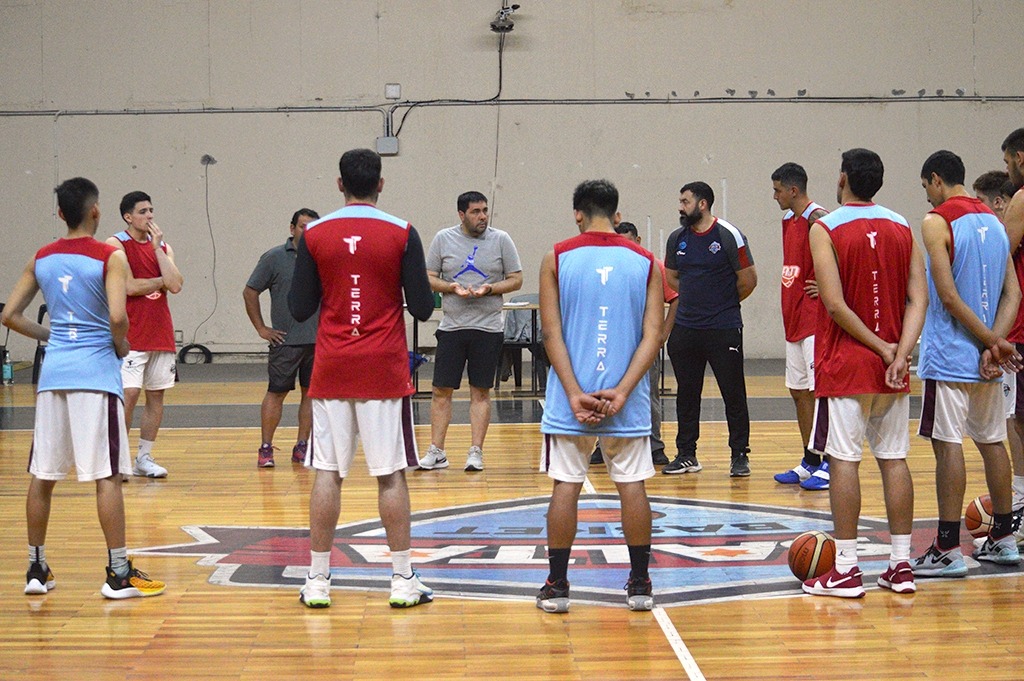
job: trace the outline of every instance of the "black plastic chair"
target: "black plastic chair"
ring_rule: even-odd
[[[522,388],[522,353],[524,349],[530,351],[531,355],[533,375],[532,387],[544,389],[544,370],[538,364],[546,364],[546,356],[543,351],[541,328],[538,311],[527,309],[506,309],[504,340],[495,376],[494,387],[499,388],[502,381],[512,377],[516,388]],[[538,294],[523,294],[509,299],[509,303],[520,303],[537,304],[539,300]],[[534,319],[536,319],[536,332],[534,335]]]

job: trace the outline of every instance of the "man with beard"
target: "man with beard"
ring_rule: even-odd
[[[1003,152],[1010,183],[1016,190],[1003,212],[1001,216],[1009,238],[1010,245],[1019,277],[1021,269],[1018,263],[1024,256],[1021,252],[1021,242],[1024,235],[1024,160],[1024,128],[1018,128],[1007,136],[1001,147]],[[1012,503],[1014,535],[1018,545],[1024,545],[1024,523],[1021,518],[1024,514],[1024,459],[1017,450],[1013,456]],[[1010,340],[1017,340],[1022,317],[1018,316],[1015,326],[1010,335]],[[1017,409],[1017,413],[1020,420],[1021,409]],[[1018,392],[1018,400],[1024,399]],[[1017,349],[1021,350],[1022,346],[1018,344]]]
[[[710,213],[715,198],[711,187],[703,182],[692,182],[681,187],[679,209],[681,226],[668,237],[665,265],[668,281],[680,294],[675,323],[668,342],[668,350],[677,382],[677,457],[662,469],[664,474],[696,473],[702,469],[696,454],[705,366],[710,363],[725,404],[731,454],[730,476],[749,477],[749,422],[743,362],[741,302],[751,294],[757,283],[757,274],[745,237],[737,228]]]

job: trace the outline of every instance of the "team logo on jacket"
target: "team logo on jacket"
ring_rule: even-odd
[[[663,606],[802,593],[799,582],[789,572],[787,554],[791,539],[808,530],[832,531],[831,515],[820,511],[663,497],[650,498],[654,516],[651,572],[656,602]],[[547,575],[546,524],[548,496],[445,508],[415,513],[412,518],[412,560],[424,580],[442,599],[446,594],[477,598],[531,601]],[[212,526],[183,527],[194,542],[137,550],[133,554],[195,556],[200,566],[213,567],[210,583],[225,586],[300,588],[310,564],[309,529]],[[621,530],[619,504],[616,495],[583,495],[579,505],[579,527],[569,569],[572,601],[625,607],[623,587],[631,565]],[[332,555],[333,586],[345,589],[387,590],[392,567],[384,531],[378,519],[341,525],[336,532]],[[860,565],[866,574],[879,573],[887,566],[889,550],[885,519],[860,519]],[[926,550],[934,533],[934,521],[921,521],[914,529],[915,555]],[[986,564],[971,570],[972,577],[1024,573],[1024,568],[1008,568]]]
[[[796,280],[800,272],[800,266],[796,265],[784,265],[782,271],[782,285],[787,288],[790,288]]]
[[[713,241],[709,246],[709,251],[713,254],[717,254],[721,250],[721,246],[719,242]]]
[[[145,295],[146,298],[152,300],[159,300],[163,294],[161,290],[157,290]]]

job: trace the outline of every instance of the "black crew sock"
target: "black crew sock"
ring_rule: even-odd
[[[939,520],[938,525],[938,533],[936,541],[938,548],[943,552],[959,547],[960,543],[960,521],[947,521]]]
[[[547,580],[552,583],[567,579],[567,571],[571,551],[571,547],[558,549],[549,548],[548,552],[549,558],[549,568],[550,572]]]
[[[651,544],[634,546],[627,544],[631,566],[631,570],[630,577],[637,579],[649,579],[649,564],[651,553]]]
[[[822,456],[805,447],[804,452],[803,460],[808,466],[819,467],[822,462]]]
[[[1000,514],[992,513],[993,523],[989,535],[994,541],[1000,539],[1012,533],[1012,513]]]

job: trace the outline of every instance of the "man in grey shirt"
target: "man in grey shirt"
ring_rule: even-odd
[[[305,461],[312,420],[311,401],[307,394],[313,363],[318,320],[318,312],[301,324],[292,317],[287,303],[297,254],[296,245],[308,224],[320,218],[312,209],[304,208],[294,213],[290,226],[290,237],[285,243],[269,250],[261,256],[243,291],[243,297],[248,317],[259,335],[270,344],[268,363],[269,385],[261,407],[262,444],[258,452],[258,467],[274,467],[273,437],[281,419],[283,404],[288,393],[294,389],[297,374],[301,392],[297,441],[292,451],[292,462],[301,464]],[[271,327],[266,326],[262,314],[259,295],[268,288],[271,294]]]
[[[426,260],[427,272],[433,291],[442,293],[443,317],[438,329],[431,407],[431,446],[419,462],[419,468],[429,470],[449,467],[444,447],[451,416],[453,390],[460,388],[463,373],[467,366],[470,391],[471,446],[467,455],[466,471],[481,471],[483,467],[483,444],[491,414],[490,392],[503,342],[502,295],[520,289],[523,281],[520,260],[512,239],[506,232],[489,227],[487,198],[479,192],[465,192],[458,197],[457,206],[460,224],[440,231],[431,243]]]

